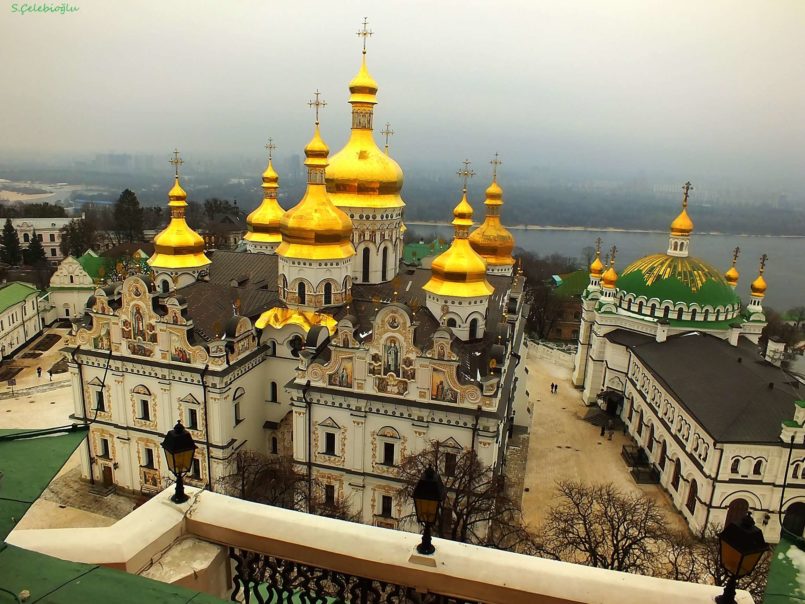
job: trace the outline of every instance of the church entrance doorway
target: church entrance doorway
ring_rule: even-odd
[[[113,485],[113,471],[111,466],[107,465],[102,465],[102,481],[104,486],[108,487]]]
[[[747,500],[740,498],[734,500],[729,504],[725,521],[725,527],[734,522],[740,522],[749,511],[749,506]]]
[[[785,514],[782,527],[797,537],[802,537],[805,530],[805,503],[797,502],[789,506]]]

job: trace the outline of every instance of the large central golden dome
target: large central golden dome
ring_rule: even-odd
[[[317,122],[313,138],[305,148],[305,164],[308,169],[308,185],[302,200],[284,214],[280,222],[282,242],[277,249],[277,254],[286,257],[309,259],[345,259],[354,255],[355,251],[351,241],[352,223],[348,215],[333,205],[325,189],[324,176],[329,149],[321,137]]]
[[[500,218],[500,209],[503,204],[502,197],[502,189],[498,184],[495,179],[487,189],[485,205],[487,210],[484,222],[468,237],[472,247],[490,266],[511,266],[515,263],[512,254],[515,243],[514,237],[502,224]]]
[[[326,171],[327,192],[335,205],[340,207],[361,208],[401,208],[405,206],[400,194],[403,184],[403,172],[398,164],[377,146],[373,137],[372,123],[373,117],[373,107],[376,103],[377,84],[366,68],[366,58],[364,54],[360,71],[350,83],[350,103],[352,107],[352,128],[350,138],[345,147],[333,156]]]

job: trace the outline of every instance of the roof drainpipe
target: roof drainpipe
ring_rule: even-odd
[[[80,365],[76,359],[76,355],[82,345],[79,344],[73,351],[71,354],[72,361],[79,365],[78,373],[79,383],[79,395],[81,398],[81,403],[84,423],[86,427],[86,438],[89,461],[89,476],[90,484],[94,486],[95,485],[94,474],[92,466],[93,462],[93,455],[90,435],[88,414],[86,407],[86,401],[84,396],[83,381],[83,376]]]
[[[207,484],[210,491],[213,491],[211,471],[210,435],[209,431],[208,410],[207,390],[205,380],[205,378],[209,368],[209,364],[206,363],[201,373],[201,381],[204,409],[205,432],[206,450],[207,472],[208,477]]]

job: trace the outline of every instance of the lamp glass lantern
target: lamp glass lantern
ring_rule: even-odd
[[[170,499],[176,503],[183,503],[189,498],[184,492],[183,477],[191,470],[193,462],[196,445],[191,435],[179,421],[176,426],[166,434],[162,444],[166,457],[168,468],[176,478],[176,492]]]
[[[433,467],[429,466],[423,473],[413,492],[415,510],[418,522],[424,525],[424,531],[422,541],[416,548],[419,553],[427,555],[434,553],[435,549],[431,541],[431,526],[437,522],[445,496],[445,488],[440,477]]]
[[[747,513],[740,522],[734,522],[729,525],[719,534],[720,554],[720,561],[722,566],[730,575],[724,594],[715,600],[721,604],[730,604],[734,602],[736,580],[751,574],[764,554],[768,551],[769,547],[764,538],[761,530],[757,528],[751,516]]]

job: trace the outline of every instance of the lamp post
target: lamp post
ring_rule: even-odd
[[[431,540],[431,527],[439,518],[442,503],[445,497],[445,488],[440,477],[432,466],[428,466],[414,489],[413,495],[417,519],[420,524],[425,525],[421,543],[417,546],[417,550],[421,555],[432,555],[436,551]]]
[[[184,492],[183,476],[189,472],[192,466],[196,446],[192,437],[179,421],[176,426],[166,434],[162,444],[166,457],[169,470],[176,478],[176,489],[171,501],[178,504],[183,503],[190,498]]]
[[[735,604],[736,585],[737,580],[748,575],[753,571],[765,552],[768,551],[768,545],[765,541],[762,531],[756,527],[751,515],[746,514],[740,522],[734,522],[729,525],[719,534],[720,552],[720,563],[730,576],[723,593],[715,599],[718,604]]]

